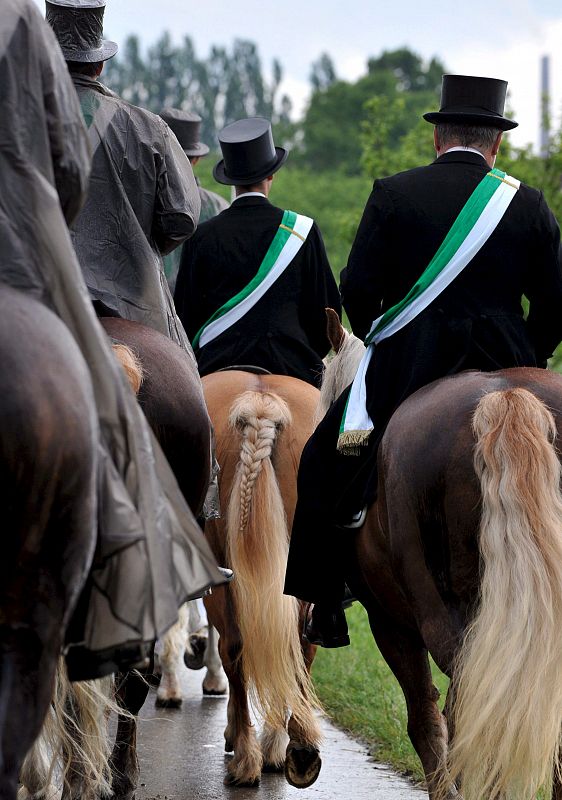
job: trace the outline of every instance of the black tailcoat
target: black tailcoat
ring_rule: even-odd
[[[341,545],[348,534],[331,529],[332,519],[346,520],[350,514],[373,500],[376,492],[376,451],[391,414],[406,397],[433,380],[471,368],[486,371],[519,366],[543,366],[562,338],[562,261],[559,226],[540,192],[522,184],[497,229],[463,272],[424,312],[398,333],[378,344],[367,374],[367,407],[376,428],[359,458],[337,454],[336,445],[347,390],[332,408],[303,451],[299,476],[299,499],[293,528],[286,591],[312,602],[331,597],[341,571]],[[364,339],[376,317],[403,299],[432,259],[474,188],[490,168],[477,153],[455,151],[443,155],[431,164],[374,182],[341,283],[342,300],[355,334]],[[524,321],[521,298],[524,293],[531,303],[528,319]],[[317,582],[305,567],[315,561],[320,565]]]
[[[196,352],[201,374],[205,375],[224,367],[238,364],[262,366],[275,374],[291,375],[313,384],[318,384],[322,369],[322,359],[331,348],[326,335],[325,307],[332,306],[341,314],[339,293],[331,271],[318,226],[314,224],[304,244],[290,265],[252,310],[228,330]],[[242,197],[216,217],[204,223],[184,247],[175,293],[176,309],[191,340],[215,311],[247,285],[257,272],[282,220],[283,212],[261,196]]]

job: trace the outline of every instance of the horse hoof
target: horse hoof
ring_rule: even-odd
[[[227,689],[219,689],[207,688],[203,685],[202,690],[204,696],[225,696],[227,693]]]
[[[184,662],[187,668],[193,670],[200,670],[204,665],[204,659],[208,641],[207,637],[203,637],[195,635],[191,635],[189,638],[189,644],[192,652],[184,651]]]
[[[227,774],[225,777],[223,782],[225,786],[255,788],[259,787],[260,781],[259,777],[257,778],[246,780],[237,778],[231,774]]]
[[[172,697],[168,698],[162,698],[157,695],[155,702],[155,706],[158,708],[167,709],[177,709],[181,708],[183,701],[181,697],[179,698]]]
[[[289,743],[286,753],[285,767],[284,769],[287,782],[291,785],[297,788],[307,788],[313,784],[317,779],[321,769],[322,762],[318,750],[314,747],[310,745],[301,745]]]

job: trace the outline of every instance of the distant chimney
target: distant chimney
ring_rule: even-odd
[[[540,133],[539,137],[540,151],[541,156],[545,158],[548,154],[548,150],[550,137],[550,58],[547,54],[541,57],[541,84],[540,107]]]

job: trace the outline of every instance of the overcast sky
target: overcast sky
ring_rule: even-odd
[[[233,39],[244,37],[257,42],[265,66],[275,57],[283,64],[285,79],[282,90],[292,97],[297,111],[302,110],[309,92],[308,76],[311,64],[323,50],[331,53],[339,77],[352,80],[364,73],[367,58],[382,51],[406,45],[427,59],[437,54],[451,72],[504,78],[509,81],[512,106],[521,125],[511,136],[518,145],[537,140],[539,123],[539,60],[542,53],[551,55],[551,94],[557,119],[562,102],[562,0],[472,0],[468,3],[449,0],[345,0],[307,0],[293,5],[251,0],[108,0],[105,18],[105,30],[116,42],[122,42],[128,33],[137,33],[145,45],[154,41],[163,30],[169,30],[176,41],[186,34],[192,37],[199,55],[204,57],[212,44],[229,45]]]

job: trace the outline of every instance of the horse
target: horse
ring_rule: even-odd
[[[3,516],[4,543],[0,569],[0,797],[4,800],[16,800],[19,773],[25,756],[39,732],[51,700],[57,663],[65,642],[65,632],[91,566],[96,542],[98,424],[89,370],[70,332],[55,314],[28,294],[0,285],[0,500]]]
[[[100,318],[102,326],[111,339],[151,427],[162,448],[182,492],[195,517],[200,518],[209,483],[211,467],[211,428],[195,360],[189,358],[180,347],[161,334],[138,323],[115,317]],[[164,708],[179,708],[182,703],[182,695],[177,674],[180,660],[208,668],[203,683],[203,694],[220,695],[226,693],[226,681],[218,653],[216,630],[202,631],[196,601],[189,601],[181,611],[179,621],[163,639],[159,654],[160,683],[157,690],[156,706]],[[137,363],[130,362],[131,352]]]
[[[196,364],[182,348],[160,333],[138,323],[115,317],[100,318],[101,324],[113,343],[114,351],[137,394],[140,405],[173,470],[179,486],[195,516],[201,513],[211,474],[211,426],[204,400]],[[70,707],[73,719],[68,716],[55,728],[59,741],[56,748],[63,761],[63,800],[70,800],[103,794],[109,779],[114,797],[118,800],[132,800],[140,776],[136,746],[137,716],[148,695],[149,687],[147,680],[153,671],[152,663],[145,669],[119,674],[116,680],[117,708],[107,691],[101,692],[92,683],[90,690],[68,686],[61,674],[58,706]],[[44,785],[44,777],[49,774],[49,767],[45,767],[39,743],[24,774],[28,791]],[[106,715],[111,710],[118,710],[115,744],[108,760],[106,751]],[[89,739],[96,743],[90,752],[81,744],[85,737],[82,720],[90,724]],[[65,735],[65,723],[72,726],[72,737]],[[164,668],[168,665],[164,656]]]
[[[253,786],[258,785],[262,771],[284,771],[289,783],[305,788],[315,781],[322,765],[319,753],[320,730],[314,712],[317,705],[309,674],[316,648],[302,639],[303,610],[295,599],[282,595],[290,529],[296,501],[296,475],[301,452],[313,428],[313,413],[318,401],[318,389],[292,377],[256,374],[236,369],[205,375],[202,380],[206,402],[215,432],[221,496],[227,507],[222,519],[207,522],[206,534],[217,561],[234,569],[233,583],[216,588],[205,602],[210,622],[219,630],[219,650],[230,688],[225,735],[225,752],[233,752],[224,781],[226,785]],[[250,720],[249,698],[265,722],[260,745]]]
[[[371,629],[381,652],[401,686],[407,703],[409,737],[422,763],[430,798],[454,798],[456,782],[466,800],[506,797],[527,800],[542,789],[560,800],[562,793],[559,762],[560,730],[562,719],[562,503],[559,456],[562,431],[562,376],[539,368],[516,368],[487,373],[468,371],[436,381],[406,399],[391,418],[378,451],[378,495],[360,532],[349,532],[350,567],[346,582],[367,611]],[[325,410],[345,386],[331,380],[335,371],[355,370],[364,348],[332,318],[328,329],[338,352],[328,369],[322,406]],[[443,715],[439,709],[429,667],[428,652],[451,681]]]

